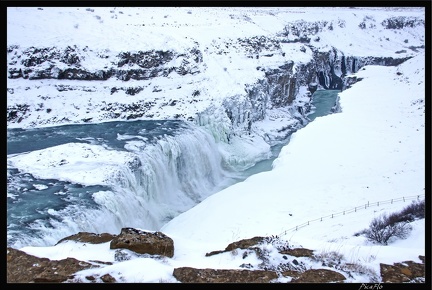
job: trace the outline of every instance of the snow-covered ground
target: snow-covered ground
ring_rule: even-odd
[[[255,67],[276,68],[292,58],[297,63],[308,62],[313,54],[310,48],[298,43],[282,44],[281,53],[269,58],[247,58],[234,40],[240,38],[275,34],[283,30],[286,24],[297,20],[333,22],[333,29],[319,32],[320,40],[312,43],[317,49],[330,50],[334,45],[346,55],[396,57],[403,55],[415,57],[396,67],[367,66],[355,75],[362,80],[340,94],[340,104],[342,112],[317,119],[292,135],[290,143],[282,150],[271,171],[260,173],[210,196],[199,204],[170,221],[161,230],[175,241],[175,257],[160,260],[135,256],[131,260],[119,262],[114,260],[114,250],[109,250],[109,243],[93,245],[70,241],[47,247],[25,247],[20,249],[35,256],[56,259],[72,257],[82,260],[97,260],[114,263],[100,268],[81,271],[75,277],[85,283],[85,276],[109,274],[119,282],[178,282],[172,275],[173,269],[182,266],[222,269],[239,269],[244,262],[255,266],[262,262],[252,255],[243,260],[241,254],[227,253],[206,257],[204,253],[223,249],[231,242],[256,236],[278,235],[293,245],[312,249],[319,253],[334,251],[344,255],[346,263],[358,262],[378,273],[380,264],[412,260],[420,263],[418,255],[425,255],[425,220],[414,221],[411,235],[406,240],[395,240],[386,246],[374,244],[354,234],[368,227],[372,219],[383,213],[401,210],[417,197],[425,198],[425,101],[425,54],[406,48],[424,45],[424,38],[419,29],[389,30],[380,28],[381,22],[389,16],[418,16],[425,12],[418,8],[324,8],[275,8],[157,8],[107,7],[19,8],[9,7],[7,11],[7,44],[23,48],[75,45],[80,48],[87,46],[92,50],[83,64],[87,68],[96,70],[110,64],[106,61],[122,51],[161,49],[186,50],[198,44],[206,61],[198,66],[202,72],[199,76],[170,74],[168,78],[156,78],[149,81],[119,80],[96,81],[8,79],[7,105],[25,103],[36,109],[43,96],[49,96],[44,102],[44,109],[18,123],[8,123],[8,128],[51,125],[37,120],[43,119],[47,108],[59,119],[66,117],[73,122],[92,117],[96,123],[99,117],[98,104],[118,101],[120,93],[110,94],[107,88],[140,84],[145,90],[134,96],[123,95],[122,102],[142,101],[143,96],[156,103],[148,113],[159,119],[169,118],[180,112],[187,118],[223,102],[227,97],[244,94],[244,87],[263,77],[263,72]],[[218,144],[226,158],[251,153],[262,158],[269,149],[268,144],[253,136],[241,140]],[[275,130],[285,114],[282,109],[268,112],[267,118],[254,124],[255,133]],[[202,121],[203,128],[220,124],[217,128],[206,128],[216,135],[228,121],[215,114],[213,121]],[[107,155],[105,151],[97,151],[98,158],[106,158],[106,167],[119,163],[118,156]],[[347,282],[371,282],[371,275],[347,276]],[[57,91],[58,86],[86,86],[90,91]],[[342,215],[338,214],[369,203],[381,204]],[[321,264],[303,260],[311,268],[322,268]],[[193,93],[200,90],[199,102],[193,102]],[[236,45],[228,49],[219,46],[231,41]],[[37,171],[38,163],[22,165]],[[310,225],[302,227],[296,231],[292,229],[310,221]],[[173,100],[178,101],[176,106],[165,105]],[[370,29],[359,29],[360,21]],[[334,218],[318,219],[338,213]],[[75,175],[81,181],[89,177]],[[276,250],[268,246],[271,256]],[[398,200],[407,197],[406,203]],[[77,110],[62,110],[72,107]]]
[[[338,7],[263,7],[259,8],[249,7],[84,7],[70,7],[20,8],[8,7],[8,30],[7,41],[9,45],[18,44],[24,48],[43,44],[47,46],[57,46],[61,43],[67,45],[88,46],[115,51],[188,48],[195,42],[206,45],[215,41],[215,35],[227,39],[243,38],[252,36],[276,34],[283,30],[286,24],[298,21],[317,21],[324,20],[335,24],[332,30],[325,30],[317,46],[336,45],[347,54],[369,56],[371,52],[366,50],[370,43],[359,41],[364,37],[371,42],[368,30],[363,30],[363,35],[349,35],[353,31],[357,31],[359,23],[363,21],[370,28],[375,26],[381,37],[385,36],[390,39],[371,39],[378,44],[373,55],[394,56],[396,48],[404,42],[403,35],[390,30],[380,29],[378,24],[390,16],[417,16],[425,11],[420,7],[380,7],[360,8]],[[348,40],[341,42],[339,32]],[[95,62],[96,69],[101,67]]]
[[[359,263],[372,270],[369,274],[347,277],[347,282],[371,282],[371,273],[379,274],[379,263],[391,263],[409,260],[420,262],[419,255],[425,255],[425,219],[412,223],[413,229],[407,240],[393,240],[388,246],[374,244],[354,234],[368,227],[372,219],[383,213],[397,212],[411,203],[411,197],[425,199],[425,78],[424,55],[420,55],[397,67],[369,66],[356,74],[364,79],[340,94],[342,112],[317,119],[293,135],[289,145],[284,147],[279,157],[274,161],[274,170],[257,174],[209,197],[193,208],[170,221],[160,230],[174,239],[175,251],[174,257],[161,260],[138,257],[118,263],[114,259],[114,250],[109,250],[109,243],[92,245],[69,241],[52,247],[27,247],[20,249],[32,255],[54,259],[73,257],[83,260],[97,260],[114,262],[111,266],[79,272],[76,278],[86,282],[85,276],[109,274],[122,282],[176,282],[172,275],[174,268],[183,266],[222,269],[240,269],[242,263],[260,264],[259,260],[251,255],[246,262],[240,254],[227,253],[206,257],[207,252],[224,249],[231,242],[256,236],[278,235],[292,245],[311,249],[323,254],[333,251],[342,254],[346,263]],[[369,203],[382,203],[342,215],[340,213]],[[321,268],[321,264],[309,262],[308,268]],[[314,221],[296,231],[290,230],[309,221]],[[269,248],[270,253],[275,254],[275,249]],[[331,213],[339,215],[329,219]],[[391,199],[400,200],[390,204]],[[408,197],[405,202],[398,199]]]

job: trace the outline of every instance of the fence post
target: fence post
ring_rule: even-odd
[[[405,197],[403,197],[403,201],[405,202]]]
[[[391,205],[393,202],[393,198],[391,201]]]
[[[297,230],[297,225],[296,227],[296,232]]]
[[[343,215],[345,215],[345,211],[343,211]]]
[[[379,202],[377,202],[377,206],[379,206]]]
[[[369,200],[367,206],[369,207]]]
[[[333,215],[332,213],[332,217],[333,219]]]

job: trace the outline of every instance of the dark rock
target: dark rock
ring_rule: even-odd
[[[121,233],[112,240],[110,244],[110,249],[117,249],[121,248],[128,249],[135,252],[140,254],[161,255],[169,257],[173,257],[174,253],[174,243],[172,239],[164,234],[160,232],[149,232],[136,229],[132,228],[122,228]]]
[[[242,239],[242,240],[231,243],[225,248],[225,251],[230,251],[238,248],[241,249],[246,249],[262,242],[266,238],[257,236],[249,239]]]
[[[105,243],[110,241],[117,235],[114,235],[106,233],[98,234],[86,232],[79,232],[78,234],[72,235],[64,238],[57,242],[57,244],[67,240],[72,240],[81,242],[85,243],[96,244]]]
[[[143,89],[143,87],[130,87],[126,89],[125,93],[129,95],[134,95],[142,91]]]
[[[97,279],[93,276],[86,276],[85,278],[90,281],[94,281]]]
[[[366,65],[396,66],[411,58],[412,57],[401,57],[397,58],[389,57],[366,57],[346,56],[340,51],[333,47],[330,51],[324,52],[313,49],[314,57],[314,65],[311,70],[315,71],[320,85],[325,89],[335,89],[340,90],[344,89],[344,80],[347,75],[357,72],[360,68]]]
[[[205,254],[205,256],[211,256],[222,253],[227,252],[224,250],[219,250],[217,251],[212,251],[208,253]]]
[[[239,270],[235,269],[231,270],[227,269],[220,270],[210,269],[199,269],[188,267],[182,267],[180,268],[175,268],[173,272],[173,276],[179,281],[183,283],[267,283],[278,278],[277,273],[272,271],[254,270]]]
[[[416,279],[425,277],[425,267],[424,262],[422,264],[411,261],[406,261],[399,263],[394,263],[394,265],[389,265],[380,263],[380,271],[382,279],[382,282],[387,283],[404,283],[411,282]]]
[[[48,282],[55,283],[63,282],[69,279],[72,279],[75,273],[82,270],[91,268],[98,267],[89,263],[70,258],[59,260],[50,260],[47,258],[39,258],[28,254],[22,251],[7,247],[7,282],[10,283]]]
[[[21,118],[29,111],[29,105],[25,104],[19,105],[21,104],[16,104],[18,105],[12,106],[7,108],[7,121],[9,122],[13,122],[20,119]]]
[[[345,90],[349,88],[354,84],[362,80],[364,78],[359,78],[356,76],[349,76],[345,78],[344,81],[342,90]]]
[[[404,29],[405,27],[409,27],[424,26],[425,24],[424,20],[423,19],[419,19],[415,17],[397,16],[399,17],[393,17],[386,19],[381,23],[384,28],[389,29]]]
[[[316,83],[309,83],[308,85],[308,89],[312,95],[317,89],[318,87],[318,84]]]
[[[331,270],[325,269],[310,269],[300,274],[297,278],[292,278],[294,279],[290,282],[293,283],[327,283],[342,282],[346,279],[345,276],[337,272]]]
[[[241,249],[247,249],[253,246],[262,242],[266,238],[262,237],[254,237],[249,239],[245,239],[231,243],[224,249],[226,250],[217,251],[213,251],[209,253],[206,253],[206,256],[211,256],[217,254],[231,251],[238,248]]]
[[[282,271],[281,274],[283,277],[292,277],[294,279],[298,278],[302,273],[303,272],[292,270],[285,270],[287,271]]]
[[[106,274],[100,277],[100,278],[103,282],[108,283],[115,283],[116,281],[116,279],[109,274]]]
[[[170,51],[159,51],[151,50],[149,51],[127,52],[123,52],[118,55],[118,64],[117,62],[118,67],[123,67],[121,66],[127,65],[131,66],[135,64],[142,68],[150,68],[162,65],[172,60],[174,54]]]
[[[425,256],[419,255],[419,259],[421,260],[424,265],[425,262]]]

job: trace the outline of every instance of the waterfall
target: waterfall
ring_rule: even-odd
[[[10,236],[10,240],[16,240],[41,246],[55,243],[66,236],[81,232],[108,233],[117,234],[122,227],[135,227],[150,230],[158,230],[169,220],[192,207],[210,195],[232,184],[234,173],[224,168],[223,156],[213,136],[204,129],[192,124],[184,124],[173,134],[163,134],[149,140],[144,137],[131,134],[117,134],[117,140],[109,140],[108,145],[120,141],[124,142],[123,148],[111,148],[105,144],[68,143],[20,154],[14,154],[8,157],[8,167],[15,168],[34,176],[34,180],[52,179],[73,184],[80,184],[85,188],[98,185],[102,190],[82,192],[73,202],[69,202],[60,207],[43,209],[44,217],[27,224],[27,235],[31,232],[31,237],[20,236],[17,240]],[[87,198],[87,205],[81,204]],[[12,230],[8,232],[14,234]]]

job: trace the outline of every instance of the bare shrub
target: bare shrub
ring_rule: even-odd
[[[372,220],[368,229],[364,230],[363,233],[368,240],[382,244],[387,245],[389,241],[392,237],[395,237],[403,239],[407,237],[412,229],[408,221],[402,220],[400,214],[392,214],[390,215],[384,214]]]
[[[425,200],[420,201],[414,201],[408,206],[398,212],[392,213],[388,215],[384,214],[372,220],[368,229],[360,231],[354,234],[354,236],[364,235],[368,240],[382,244],[387,245],[391,238],[399,238],[404,239],[408,236],[412,229],[411,225],[409,223],[425,217]]]
[[[425,217],[425,200],[421,200],[423,201],[414,201],[409,205],[402,210],[401,213],[401,214],[410,218],[411,219],[420,219]]]

